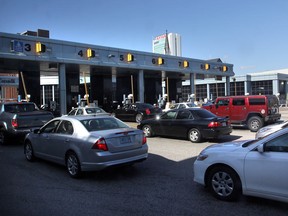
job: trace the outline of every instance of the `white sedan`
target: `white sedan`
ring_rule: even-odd
[[[191,108],[198,107],[197,105],[191,102],[184,102],[180,103],[177,103],[173,104],[168,108],[163,110],[163,112],[166,112],[172,109],[178,109],[187,108]]]
[[[220,144],[215,144],[208,147],[201,152],[194,163],[194,181],[208,187],[216,198],[227,201],[236,200],[241,193],[247,195],[271,199],[286,202],[288,202],[288,189],[287,185],[288,173],[288,128],[286,128],[259,140],[255,140],[237,141]]]
[[[255,139],[262,139],[262,138],[271,134],[275,132],[284,128],[288,127],[288,121],[286,121],[282,122],[273,124],[260,128],[257,132],[255,136]]]

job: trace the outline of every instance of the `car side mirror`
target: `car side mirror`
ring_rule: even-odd
[[[259,153],[263,153],[264,151],[264,144],[259,144],[261,145],[257,146],[257,150]]]

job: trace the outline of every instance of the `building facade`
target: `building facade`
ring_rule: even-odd
[[[152,52],[155,53],[170,55],[177,56],[182,56],[182,52],[181,35],[176,33],[165,33],[167,34],[163,34],[154,38],[152,42]]]

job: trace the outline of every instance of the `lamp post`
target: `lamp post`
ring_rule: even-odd
[[[234,93],[235,97],[237,94],[236,90],[237,92],[236,83],[236,78],[234,76],[233,80],[234,84]]]

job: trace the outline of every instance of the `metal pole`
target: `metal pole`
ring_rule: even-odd
[[[20,73],[22,81],[23,88],[24,90],[25,98],[27,102],[29,101],[28,97],[25,83],[22,71]]]
[[[167,92],[167,102],[169,102],[169,80],[167,76],[166,80],[167,88],[166,86],[167,90],[166,89]]]
[[[85,72],[83,72],[84,81],[85,91],[86,99],[88,107],[89,105],[89,98],[88,91],[87,87],[86,80]]]
[[[133,95],[132,99],[132,103],[134,103],[134,93],[133,80],[133,75],[131,75],[131,85],[132,97]]]

